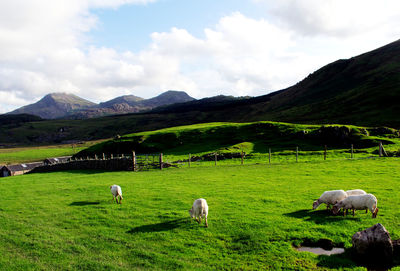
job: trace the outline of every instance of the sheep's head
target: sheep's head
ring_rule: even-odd
[[[339,213],[340,209],[341,208],[337,205],[339,204],[337,204],[333,206],[332,211],[334,215],[337,215]]]
[[[191,218],[194,218],[194,215],[193,208],[189,210],[189,215],[190,213]]]
[[[315,211],[316,207],[317,209],[320,204],[319,199],[313,202],[313,208]]]
[[[110,186],[110,189],[112,189],[112,186]]]
[[[377,207],[373,213],[373,216],[371,217],[376,218],[377,216],[377,214],[379,210]]]

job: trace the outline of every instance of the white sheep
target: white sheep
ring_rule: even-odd
[[[359,195],[363,195],[367,194],[364,190],[360,189],[355,189],[353,190],[347,190],[346,192],[348,196]],[[346,214],[348,214],[348,210],[346,210]],[[366,214],[368,211],[368,209],[366,209]],[[354,213],[354,210],[353,211]]]
[[[122,198],[123,200],[122,193],[121,186],[113,184],[115,185],[110,186],[110,189],[113,196],[113,201],[115,201],[120,204],[121,204]],[[119,203],[118,200],[118,196],[119,198]]]
[[[372,194],[367,194],[363,195],[357,195],[349,196],[335,204],[332,210],[334,214],[337,214],[340,210],[342,208],[345,210],[352,209],[353,211],[353,217],[354,215],[354,210],[361,210],[368,209],[370,210],[372,214],[372,218],[376,217],[379,210],[377,207],[377,201],[376,197]]]
[[[332,191],[325,191],[320,197],[320,198],[313,202],[313,209],[317,209],[320,204],[324,203],[327,205],[327,209],[329,209],[331,204],[332,205],[333,205],[345,198],[347,197],[347,193],[343,190],[334,190]]]
[[[208,227],[208,223],[207,219],[208,213],[208,205],[205,199],[201,198],[195,200],[192,207],[189,211],[189,213],[192,219],[195,218],[200,225],[202,217],[205,218],[205,223],[206,227]]]

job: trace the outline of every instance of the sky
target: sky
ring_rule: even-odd
[[[4,113],[39,100],[48,93],[59,92],[71,93],[94,102],[103,102],[122,95],[134,95],[145,98],[150,98],[169,90],[185,91],[194,98],[200,98],[218,95],[248,96],[259,96],[291,86],[323,66],[338,59],[350,58],[400,39],[400,1],[395,0],[189,0],[15,0],[0,2],[0,113]]]

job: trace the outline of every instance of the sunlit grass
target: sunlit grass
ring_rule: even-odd
[[[53,269],[128,270],[146,269],[153,270],[177,270],[272,269],[295,270],[324,269],[359,269],[348,254],[340,256],[317,256],[307,252],[297,252],[291,247],[306,238],[317,240],[321,238],[329,238],[337,245],[351,246],[351,237],[355,232],[381,222],[389,231],[393,239],[400,238],[398,187],[400,183],[399,158],[374,158],[357,160],[336,160],[275,164],[213,166],[157,170],[145,172],[110,172],[76,171],[26,175],[1,179],[0,222],[0,270],[28,269],[33,270]],[[363,189],[377,196],[380,210],[377,219],[371,219],[371,213],[357,212],[355,217],[331,216],[322,205],[316,212],[311,210],[312,202],[326,189]],[[190,221],[188,211],[195,199],[201,197],[207,199],[209,206],[209,229]],[[109,188],[110,184],[118,184],[122,187],[124,199],[122,205],[113,204]]]

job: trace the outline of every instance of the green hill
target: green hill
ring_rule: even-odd
[[[380,141],[386,144],[399,143],[399,131],[392,129],[379,129],[353,126],[333,125],[306,125],[272,122],[255,122],[253,123],[210,123],[176,127],[147,132],[142,132],[125,135],[93,146],[77,154],[78,157],[104,153],[108,154],[129,153],[133,150],[139,153],[151,153],[160,152],[177,155],[191,153],[214,152],[237,152],[243,150],[248,153],[252,152],[265,153],[271,147],[275,150],[288,150],[300,146],[303,151],[322,150],[326,144],[329,149],[338,148],[349,148],[352,143],[357,148],[377,147]]]

